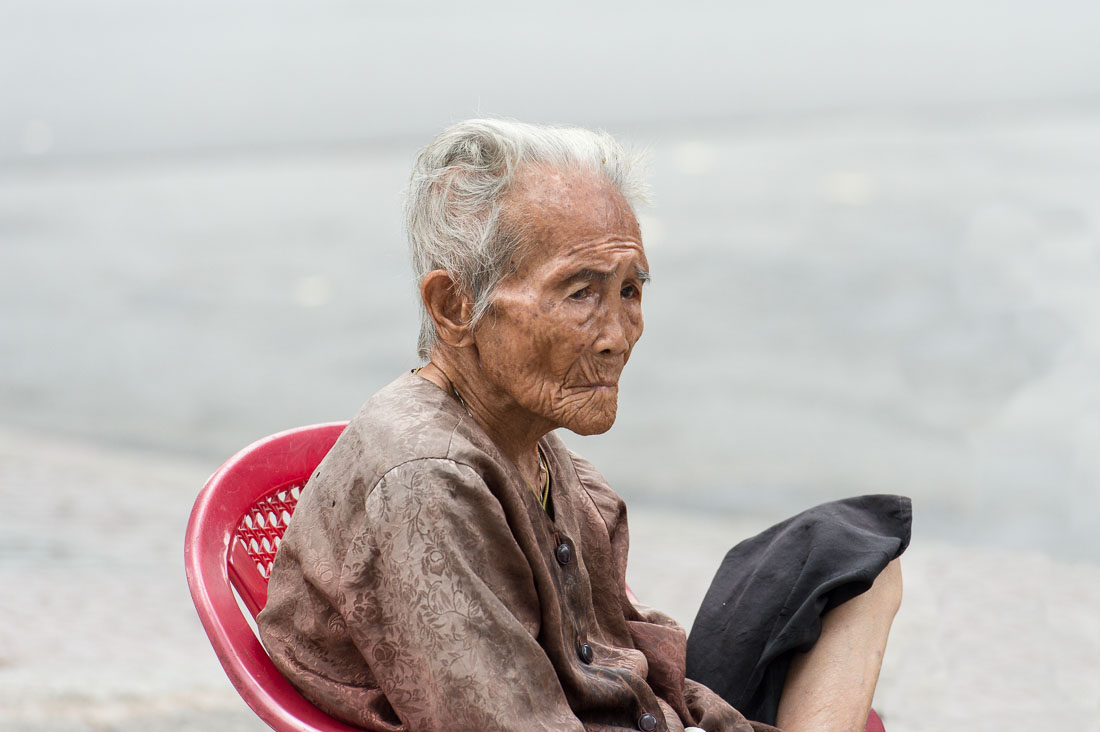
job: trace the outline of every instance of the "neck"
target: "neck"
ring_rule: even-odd
[[[516,402],[512,397],[489,381],[467,349],[447,349],[435,348],[432,353],[431,360],[420,372],[420,376],[435,384],[459,400],[468,413],[485,431],[497,446],[516,466],[534,491],[540,484],[540,469],[537,448],[538,441],[557,426],[533,414]]]

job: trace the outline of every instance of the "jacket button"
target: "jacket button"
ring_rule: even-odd
[[[638,728],[644,732],[654,732],[657,728],[658,724],[658,720],[656,716],[650,713],[645,713],[638,719]]]
[[[565,565],[569,564],[572,558],[572,550],[567,543],[562,543],[557,548],[555,552],[556,558],[560,565]]]
[[[581,660],[586,664],[592,664],[594,657],[594,653],[590,645],[585,642],[581,642],[578,647],[578,654]]]

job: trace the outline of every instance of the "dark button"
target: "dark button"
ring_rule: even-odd
[[[658,721],[657,717],[650,713],[645,713],[638,719],[638,728],[644,732],[653,732],[657,729]]]
[[[594,654],[590,645],[583,641],[578,647],[578,654],[581,660],[586,664],[590,664],[593,662]]]
[[[562,543],[557,548],[555,553],[557,561],[562,565],[568,565],[572,558],[572,548],[566,543]]]

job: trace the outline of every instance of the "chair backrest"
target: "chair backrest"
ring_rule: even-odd
[[[254,617],[265,604],[272,560],[300,495],[300,490],[347,424],[343,422],[300,427],[264,438],[238,452],[212,475],[197,499],[188,524],[185,543],[185,562],[188,583],[200,620],[227,675],[244,700],[271,727],[279,732],[363,732],[324,714],[301,695],[276,668],[241,611],[234,594],[234,587]]]

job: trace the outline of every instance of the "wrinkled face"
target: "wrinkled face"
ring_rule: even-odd
[[[619,376],[643,330],[642,288],[649,275],[638,224],[626,200],[611,184],[589,173],[550,171],[538,167],[524,170],[508,201],[508,215],[522,219],[534,246],[515,272],[499,284],[490,307],[473,332],[482,370],[498,390],[507,394],[521,419],[551,423],[581,434],[600,434],[611,427],[616,417]]]

